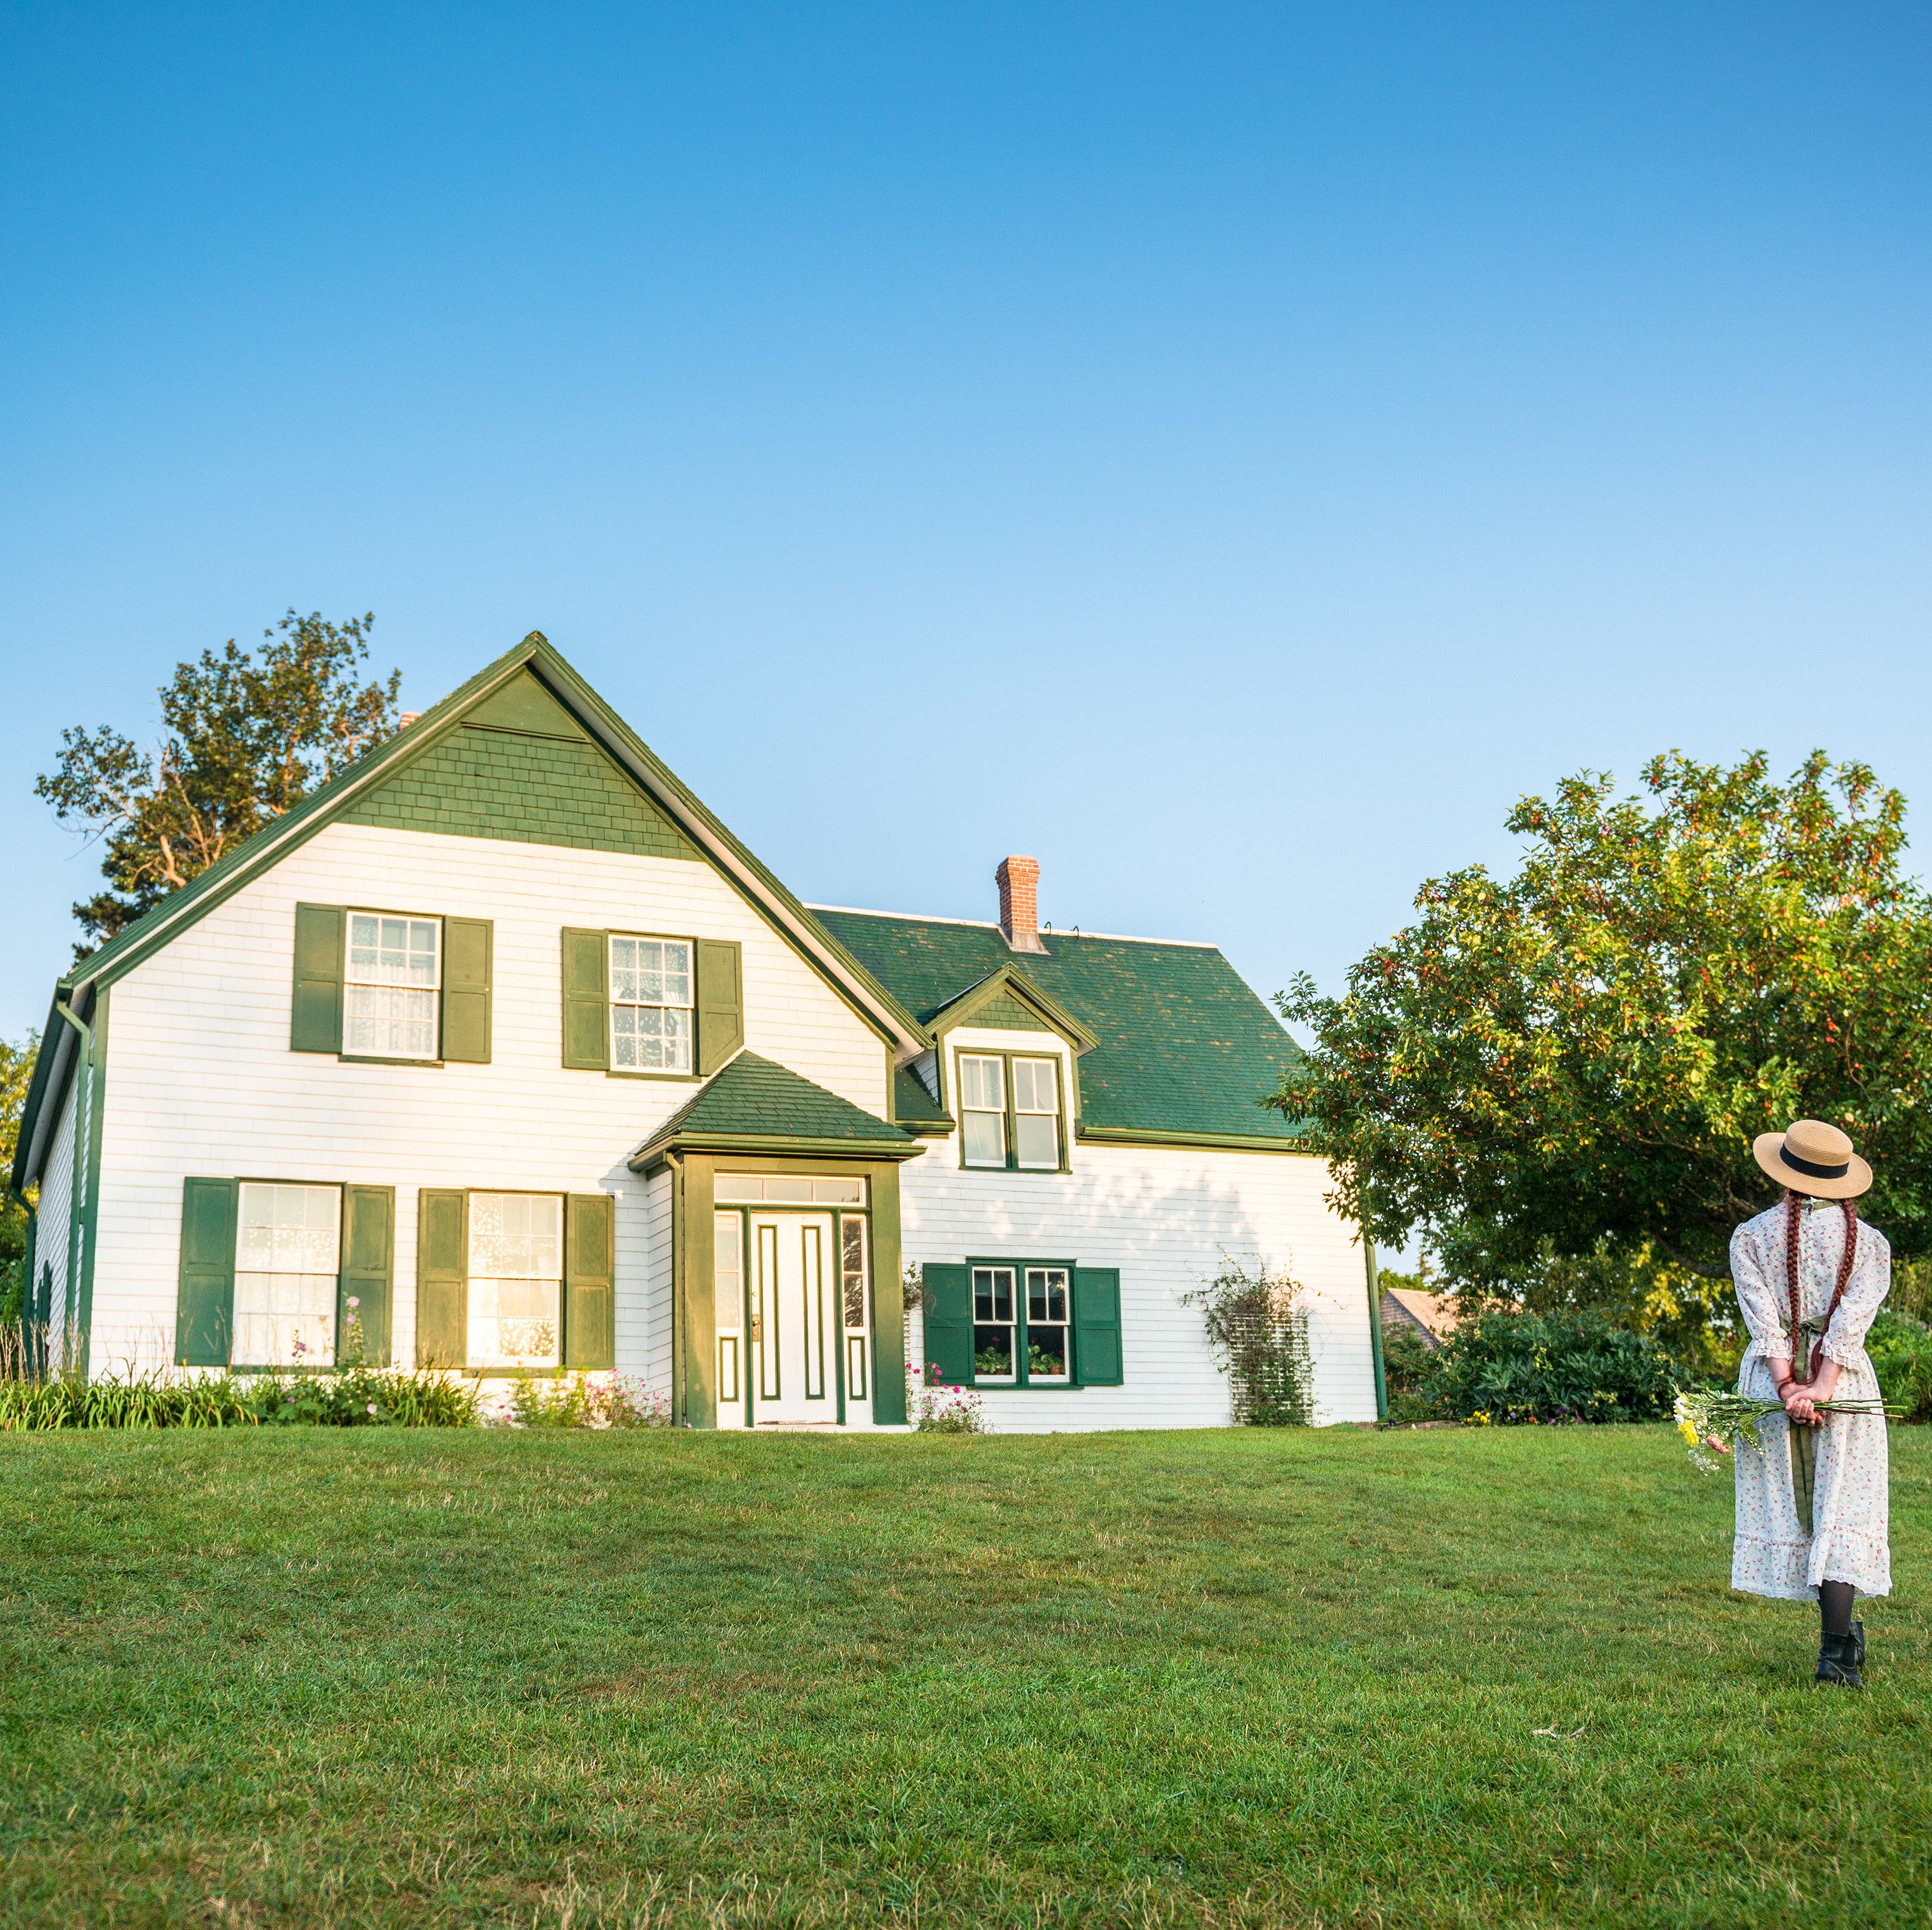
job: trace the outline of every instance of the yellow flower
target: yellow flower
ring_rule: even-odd
[[[1487,1411],[1478,1410],[1473,1413],[1470,1418],[1471,1425],[1488,1425],[1492,1424],[1490,1414]]]
[[[1694,1423],[1687,1419],[1681,1423],[1678,1431],[1688,1444],[1694,1447],[1698,1444],[1699,1438],[1698,1431]]]

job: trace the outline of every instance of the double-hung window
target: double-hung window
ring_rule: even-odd
[[[1066,1381],[1069,1376],[1069,1270],[1063,1266],[1029,1266],[1025,1269],[1026,1374],[1029,1384]]]
[[[560,1195],[474,1192],[469,1195],[468,1362],[473,1367],[544,1367],[560,1364],[563,1267],[563,1200]]]
[[[247,1366],[323,1365],[334,1362],[342,1207],[339,1186],[244,1182],[239,1186],[233,1295],[232,1361]]]
[[[997,1383],[1014,1380],[1016,1373],[1016,1269],[1009,1266],[980,1266],[972,1269],[974,1367],[977,1382]]]
[[[434,1060],[438,1055],[438,1010],[441,960],[440,920],[351,911],[349,915],[344,996],[342,1050],[349,1055]]]
[[[958,1057],[962,1162],[965,1166],[1021,1171],[1059,1171],[1064,1162],[1060,1062],[1055,1057],[961,1051]]]
[[[609,937],[609,973],[610,1014],[610,1066],[614,1070],[691,1072],[693,1065],[694,1009],[692,946],[688,940],[614,936]]]

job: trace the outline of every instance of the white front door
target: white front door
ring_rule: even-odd
[[[838,1284],[830,1214],[753,1214],[753,1367],[755,1423],[760,1425],[837,1421],[839,1411],[836,1352],[839,1332]]]

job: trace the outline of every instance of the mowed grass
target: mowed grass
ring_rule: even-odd
[[[1923,1579],[1932,1514],[1932,1434],[1894,1434],[1894,1598],[1869,1607],[1873,1686],[1863,1697],[1811,1689],[1814,1612],[1728,1593],[1729,1484],[1695,1475],[1664,1428],[1370,1432],[1253,1431],[1046,1438],[852,1439],[286,1431],[0,1439],[0,1922],[9,1925],[1478,1925],[1923,1924],[1932,1911],[1932,1662]]]

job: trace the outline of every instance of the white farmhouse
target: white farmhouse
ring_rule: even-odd
[[[1320,1419],[1375,1418],[1379,1352],[1366,1244],[1325,1205],[1326,1168],[1261,1101],[1293,1048],[1259,1000],[1213,947],[1038,929],[1032,860],[1004,861],[998,925],[802,905],[757,861],[536,634],[99,950],[60,982],[32,1081],[13,1183],[40,1187],[29,1293],[56,1360],[72,1371],[333,1365],[340,1356],[451,1367],[480,1377],[613,1368],[667,1392],[691,1426],[900,1426],[909,1361],[978,1390],[989,1424],[1004,1431],[1204,1425],[1230,1419],[1229,1394],[1185,1296],[1231,1259],[1289,1269],[1307,1296]]]

